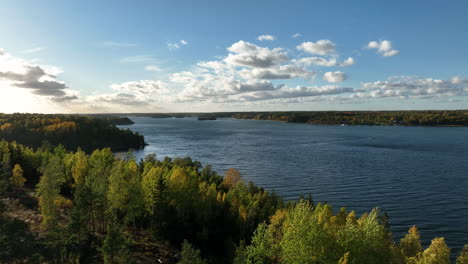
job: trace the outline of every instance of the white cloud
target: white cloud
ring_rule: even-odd
[[[295,61],[296,62],[300,64],[310,66],[314,65],[331,67],[332,66],[337,66],[338,64],[337,59],[335,58],[327,59],[319,57],[306,57]]]
[[[300,65],[313,66],[313,65],[330,67],[337,66],[346,67],[355,64],[354,58],[350,57],[348,58],[344,61],[340,63],[336,58],[324,59],[326,58],[318,57],[306,57],[293,61]]]
[[[44,50],[48,47],[34,47],[36,48],[27,49],[22,51],[22,53],[26,54],[30,54],[39,52]]]
[[[168,48],[171,49],[178,49],[182,47],[180,46],[188,45],[188,42],[185,40],[181,40],[178,42],[167,43]]]
[[[306,69],[292,65],[282,65],[277,67],[267,68],[243,69],[239,72],[241,77],[245,79],[290,79],[297,78],[310,79],[314,77],[316,73],[315,72],[307,71]]]
[[[253,67],[256,68],[265,68],[275,66],[280,64],[288,60],[287,53],[280,48],[271,49],[257,46],[248,42],[243,41],[239,41],[227,49],[231,52],[224,60],[225,62],[232,65]]]
[[[271,49],[258,46],[244,41],[240,41],[235,43],[228,48],[229,54],[223,60],[200,62],[192,70],[172,74],[170,80],[174,83],[182,84],[184,89],[174,97],[174,101],[186,101],[233,102],[272,100],[279,100],[283,98],[298,98],[302,96],[323,96],[327,94],[348,93],[353,89],[334,86],[312,87],[300,86],[292,88],[282,84],[275,85],[269,80],[284,80],[298,78],[310,80],[315,77],[316,72],[310,71],[298,64],[292,64],[289,60],[285,51],[280,48]],[[340,63],[334,59],[332,65],[339,66],[343,63],[347,65],[351,64],[352,58]]]
[[[115,90],[119,91],[146,94],[164,94],[170,92],[167,88],[167,84],[164,83],[160,81],[145,80],[142,80],[138,81],[134,81],[126,82],[118,84],[112,84],[110,87]]]
[[[297,38],[302,36],[302,34],[298,33],[296,33],[291,36],[293,38]]]
[[[198,66],[205,68],[211,69],[217,71],[221,71],[226,69],[229,68],[229,65],[228,65],[222,61],[203,61],[205,62],[201,62],[197,63],[197,67]]]
[[[353,88],[341,87],[333,85],[319,86],[306,87],[304,86],[290,87],[283,85],[272,91],[260,91],[242,94],[237,95],[224,98],[221,98],[221,101],[226,102],[251,101],[269,100],[280,99],[284,101],[286,99],[312,97],[327,96],[332,95],[352,93],[354,90]]]
[[[338,71],[334,72],[326,72],[323,77],[324,80],[331,83],[336,83],[344,81],[347,77],[345,73]]]
[[[161,71],[160,67],[159,67],[155,65],[148,65],[143,68],[147,71],[150,71],[157,72]]]
[[[94,96],[92,96],[88,97],[88,102],[92,104],[102,104],[102,103],[111,105],[116,106],[140,106],[149,105],[154,100],[147,98],[143,98],[131,93],[114,93],[112,94],[105,94]]]
[[[109,87],[118,92],[114,93],[101,94],[87,97],[87,102],[92,105],[99,105],[104,104],[109,107],[124,106],[136,107],[141,106],[147,106],[154,102],[162,100],[169,91],[166,83],[160,81],[146,80],[141,80],[139,81],[133,81],[113,84]]]
[[[180,45],[177,43],[167,43],[168,48],[171,49],[176,49],[180,48]]]
[[[297,46],[296,48],[303,51],[307,52],[311,54],[315,54],[324,56],[325,55],[329,55],[334,53],[336,45],[331,41],[329,40],[320,40],[316,42],[304,42]]]
[[[454,77],[448,80],[433,79],[431,78],[424,79],[406,78],[394,79],[391,81],[380,81],[363,83],[360,92],[357,96],[362,97],[370,97],[374,98],[379,97],[389,97],[412,98],[431,98],[445,96],[461,96],[468,95],[468,78]]]
[[[262,41],[274,41],[276,39],[275,36],[271,35],[261,35],[257,37],[257,40]]]
[[[4,82],[8,87],[17,88],[22,88],[27,89],[34,94],[46,97],[56,102],[74,100],[78,98],[78,92],[69,90],[65,82],[57,80],[57,75],[63,72],[61,68],[53,66],[48,66],[32,64],[20,58],[16,58],[0,50],[0,80]]]
[[[367,48],[372,49],[377,49],[377,52],[381,55],[385,57],[389,57],[397,55],[400,53],[398,50],[393,49],[392,44],[392,42],[387,40],[383,40],[378,42],[376,41],[370,41],[367,46]]]
[[[340,64],[340,66],[345,67],[350,66],[355,64],[355,60],[351,57],[348,57],[347,59]]]

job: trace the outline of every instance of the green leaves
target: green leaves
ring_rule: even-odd
[[[176,264],[207,264],[207,262],[206,261],[202,259],[201,254],[199,250],[193,248],[191,244],[186,240],[184,240],[182,244],[181,255],[181,260]]]
[[[65,180],[64,166],[62,160],[59,156],[54,156],[40,169],[43,174],[37,187],[37,192],[39,196],[39,207],[41,212],[43,216],[42,226],[44,229],[48,229],[56,225],[59,215],[58,208],[55,203],[56,199],[58,199],[60,195],[60,189]]]

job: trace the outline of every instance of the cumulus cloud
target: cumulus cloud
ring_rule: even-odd
[[[387,40],[383,40],[381,41],[370,41],[367,46],[367,48],[372,49],[377,49],[377,52],[381,55],[385,57],[389,57],[397,55],[400,53],[398,50],[393,49],[392,44],[392,42]]]
[[[154,100],[146,98],[142,98],[134,94],[128,93],[114,93],[112,94],[106,94],[94,96],[89,97],[88,99],[90,103],[95,103],[99,104],[103,103],[113,105],[117,105],[117,106],[121,105],[128,106],[140,106],[149,105]]]
[[[348,57],[347,59],[340,64],[340,66],[345,67],[350,66],[355,64],[355,60],[351,57]]]
[[[295,98],[314,97],[330,95],[344,94],[353,92],[355,90],[352,88],[335,86],[335,85],[320,86],[306,87],[304,86],[290,87],[283,85],[272,91],[260,91],[242,94],[224,98],[220,100],[228,102],[251,101],[269,100],[278,99],[288,99]]]
[[[256,101],[286,98],[294,98],[304,96],[323,96],[328,94],[349,92],[353,89],[334,86],[314,87],[300,86],[293,88],[282,84],[274,85],[272,81],[284,80],[298,78],[312,80],[317,73],[301,66],[305,63],[296,63],[297,61],[289,61],[286,52],[280,48],[271,49],[258,46],[244,41],[240,41],[235,43],[228,48],[229,53],[223,60],[201,62],[189,71],[180,72],[172,74],[170,80],[174,83],[182,84],[184,88],[180,93],[175,96],[175,101],[195,101],[228,102]],[[328,63],[339,67],[342,63],[351,64],[352,58],[341,63],[335,60]]]
[[[335,71],[337,72],[326,72],[323,77],[324,80],[331,83],[336,83],[344,81],[347,77],[345,73],[340,71]]]
[[[369,97],[373,98],[380,97],[420,98],[430,98],[446,96],[459,96],[468,95],[468,78],[454,77],[452,79],[444,80],[428,78],[424,79],[408,78],[401,78],[400,80],[384,81],[380,81],[363,83],[361,88],[359,91],[358,97]]]
[[[239,66],[247,66],[257,68],[265,68],[275,66],[280,64],[288,60],[287,53],[280,48],[271,49],[264,47],[260,47],[245,41],[240,41],[235,43],[227,50],[231,52],[224,60],[226,63]]]
[[[334,53],[335,52],[336,44],[329,40],[320,40],[316,42],[304,42],[297,46],[296,49],[301,50],[311,54],[315,54],[324,56],[325,55],[329,55]]]
[[[274,85],[268,81],[260,81],[240,82],[242,81],[226,78],[213,78],[208,86],[207,81],[211,78],[207,78],[209,79],[202,82],[194,82],[192,86],[187,85],[185,89],[180,93],[179,93],[175,99],[177,101],[220,101],[220,99],[225,98],[229,96],[238,94],[242,94],[246,92],[259,91],[271,90],[275,89]]]
[[[204,68],[211,69],[216,71],[220,71],[224,70],[228,68],[230,68],[231,67],[222,61],[205,61],[203,62],[199,62],[197,65]]]
[[[297,38],[302,36],[302,34],[298,33],[296,33],[291,36],[293,38]]]
[[[19,58],[14,57],[1,51],[0,54],[0,80],[4,81],[11,87],[23,88],[28,89],[34,94],[47,97],[52,100],[59,101],[73,100],[78,98],[78,93],[74,91],[69,90],[65,82],[58,81],[56,76],[62,72],[61,68],[56,67],[35,65],[27,62]]]
[[[105,104],[109,106],[117,106],[121,105],[128,106],[144,106],[162,99],[166,93],[170,93],[166,83],[160,81],[146,80],[141,80],[139,81],[134,81],[112,84],[110,88],[118,92],[97,95],[88,97],[87,101],[92,104]]]
[[[284,85],[275,86],[269,81],[257,81],[243,82],[236,80],[219,79],[217,85],[213,85],[213,79],[210,86],[194,83],[178,95],[177,101],[206,101],[218,103],[235,102],[260,101],[278,99],[285,99],[307,97],[342,94],[354,92],[353,88],[334,86],[336,85],[308,87],[303,86],[291,87]]]
[[[262,41],[274,41],[276,39],[275,36],[271,35],[261,35],[257,37],[257,40]]]
[[[110,87],[115,90],[119,91],[130,92],[135,92],[143,94],[163,94],[168,93],[167,84],[164,83],[160,81],[145,80],[141,80],[139,81],[134,81],[126,82],[118,84],[112,84]]]
[[[337,66],[338,64],[338,62],[336,58],[327,59],[319,57],[307,57],[294,61],[296,62],[303,65],[311,66],[315,65],[320,66],[328,66],[326,67]]]
[[[244,69],[239,72],[241,77],[245,79],[288,79],[299,78],[310,79],[315,76],[316,73],[307,70],[303,68],[292,65],[283,65],[281,66],[264,69],[265,68]]]
[[[355,60],[351,57],[350,57],[345,60],[341,62],[339,62],[336,58],[332,58],[328,59],[320,57],[305,57],[295,60],[292,61],[296,63],[296,64],[310,66],[322,66],[331,67],[336,66],[345,67],[350,66],[355,64]]]

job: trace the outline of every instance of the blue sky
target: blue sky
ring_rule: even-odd
[[[468,109],[468,36],[466,32],[468,1],[185,1],[16,1],[0,1],[0,112],[165,112],[200,111],[302,110]]]

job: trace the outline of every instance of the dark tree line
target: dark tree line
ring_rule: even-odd
[[[236,113],[231,116],[240,119],[273,120],[287,122],[315,124],[334,125],[338,125],[342,124],[349,125],[389,125],[412,126],[468,126],[468,111],[463,111],[458,111],[328,111],[306,112],[254,112]]]
[[[44,144],[49,144],[55,146],[61,144],[68,150],[75,150],[79,147],[88,153],[98,148],[110,147],[114,151],[118,150],[139,149],[145,145],[143,136],[129,130],[123,130],[116,127],[115,124],[128,124],[133,123],[128,118],[112,117],[97,117],[73,115],[55,115],[33,114],[0,114],[0,138],[9,141],[14,141],[35,148],[41,147]]]
[[[247,119],[262,120],[269,120],[286,122],[316,124],[327,125],[374,125],[391,126],[395,125],[402,126],[468,126],[468,110],[444,110],[442,111],[285,111],[263,112],[225,112],[203,113],[142,113],[130,114],[134,116],[141,116],[157,118],[169,118],[173,117],[178,118],[189,117],[210,118],[208,117]]]

